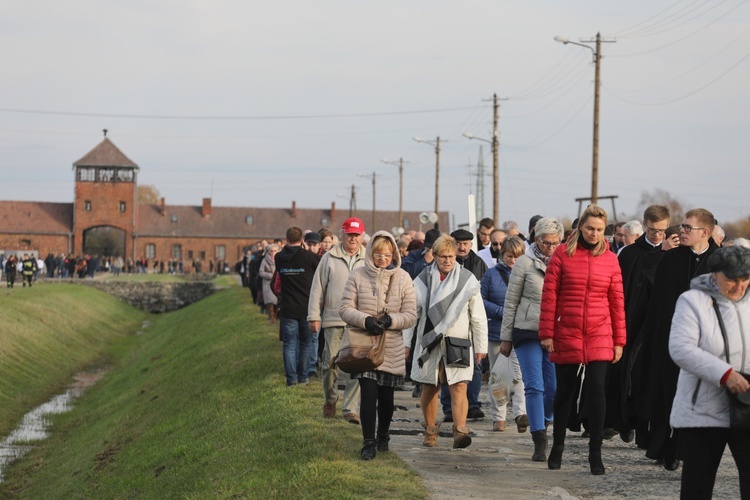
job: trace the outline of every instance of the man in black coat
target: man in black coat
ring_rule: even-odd
[[[718,247],[711,237],[715,221],[713,214],[706,209],[694,209],[687,212],[680,227],[680,246],[665,253],[656,267],[654,283],[643,328],[641,379],[649,384],[640,384],[636,407],[639,416],[649,420],[652,435],[648,447],[646,456],[653,459],[663,459],[666,470],[676,470],[679,466],[676,456],[677,433],[668,425],[678,377],[679,369],[669,356],[668,345],[672,320],[677,300],[681,294],[689,289],[692,278],[708,272],[706,260]]]
[[[281,291],[278,301],[281,333],[283,342],[283,357],[287,386],[309,383],[309,366],[313,343],[313,333],[309,328],[307,317],[309,297],[314,275],[320,260],[318,256],[309,250],[303,240],[303,231],[297,227],[290,227],[286,233],[287,244],[274,257],[276,270],[281,280]]]

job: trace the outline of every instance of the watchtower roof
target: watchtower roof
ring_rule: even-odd
[[[74,163],[72,167],[123,167],[139,169],[138,165],[131,160],[106,137],[102,141],[83,157]]]

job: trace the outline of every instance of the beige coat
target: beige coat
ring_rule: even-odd
[[[374,265],[371,253],[372,247],[368,245],[364,266],[352,271],[344,288],[339,310],[341,318],[346,322],[348,330],[369,335],[364,328],[366,318],[370,316],[376,317],[385,309],[392,319],[392,325],[386,333],[386,350],[384,363],[377,370],[399,375],[405,375],[405,348],[402,338],[401,331],[414,325],[417,319],[415,293],[413,283],[408,273],[400,268],[400,256],[398,250],[394,252],[393,261],[394,269],[379,269]],[[379,236],[387,236],[397,248],[395,241],[389,232],[379,231],[373,235],[372,240]],[[377,342],[380,336],[372,336],[373,343]],[[387,304],[386,302],[386,291],[389,290]]]
[[[514,328],[535,331],[539,331],[539,321],[542,292],[547,265],[534,255],[533,251],[530,247],[524,255],[518,259],[512,269],[505,298],[501,334],[501,341],[512,341],[512,332]]]
[[[308,322],[321,321],[321,328],[340,327],[346,326],[339,313],[340,303],[344,287],[353,269],[361,268],[364,264],[366,252],[365,247],[360,247],[359,251],[351,258],[351,269],[341,242],[323,255],[314,275],[308,303]]]

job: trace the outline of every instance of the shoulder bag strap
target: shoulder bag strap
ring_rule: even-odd
[[[724,340],[725,348],[725,352],[726,362],[730,363],[728,340],[726,329],[717,301],[712,296],[712,301],[715,312],[716,313],[720,329]]]

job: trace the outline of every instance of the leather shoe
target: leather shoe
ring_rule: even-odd
[[[520,433],[525,433],[529,426],[529,422],[528,417],[525,413],[516,417],[515,420],[517,427],[517,431]]]
[[[505,431],[506,427],[506,422],[504,421],[494,421],[493,424],[493,431]]]
[[[475,407],[473,408],[469,408],[467,415],[467,419],[478,419],[483,418],[486,416],[485,415],[479,407]]]
[[[625,430],[621,430],[619,434],[623,442],[628,443],[632,442],[634,440],[635,436],[635,430],[633,429],[629,429]]]
[[[668,471],[676,471],[679,467],[680,463],[679,460],[673,458],[669,459],[665,458],[663,464],[664,468]]]
[[[360,423],[359,417],[354,413],[353,412],[351,413],[347,413],[347,414],[343,416],[344,420],[355,425],[359,425]]]

